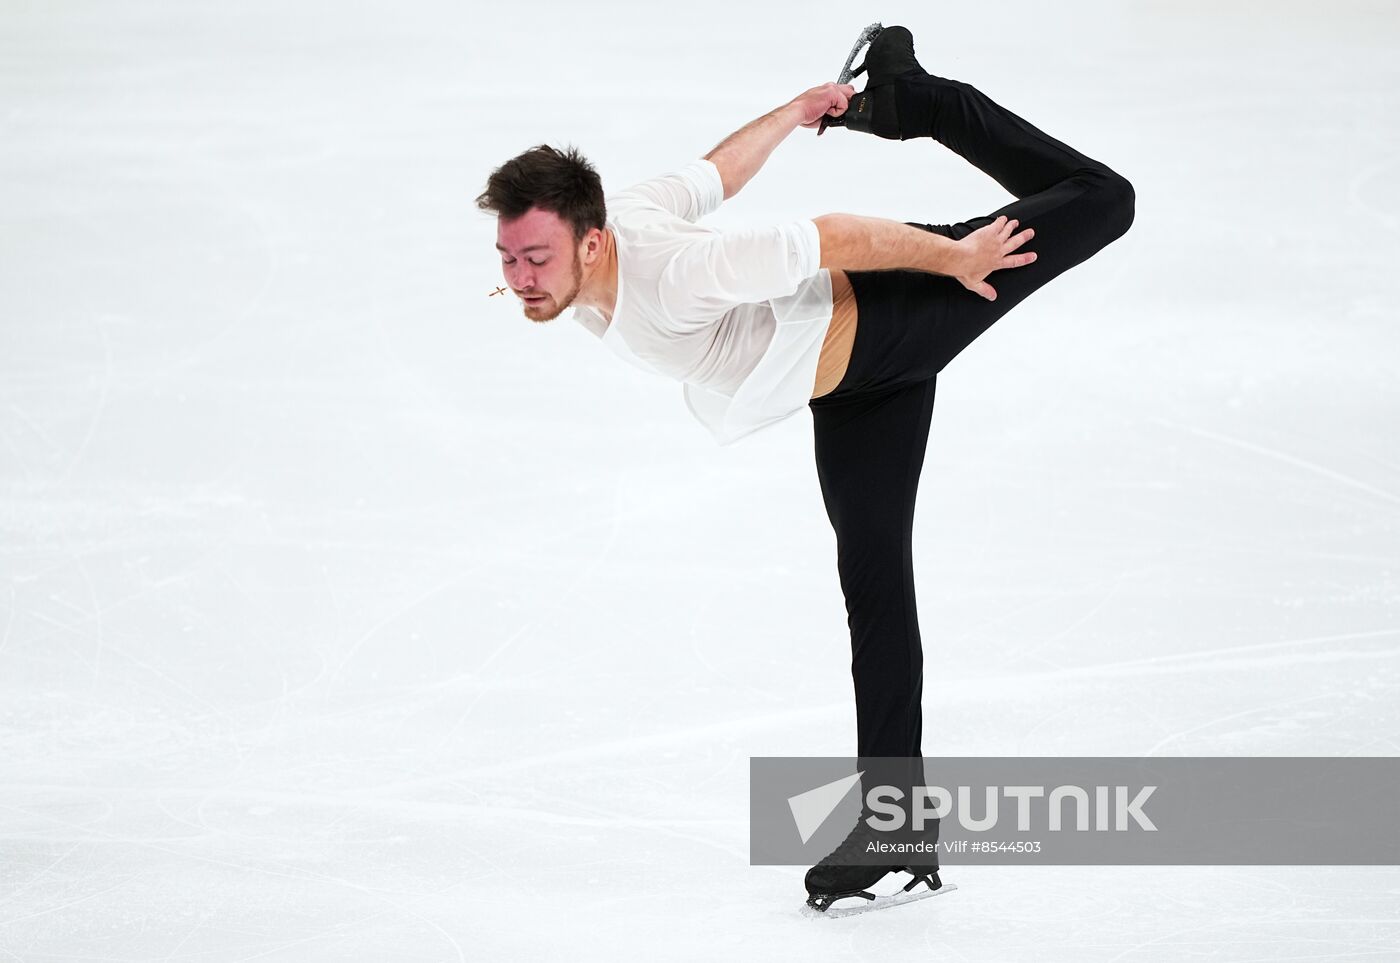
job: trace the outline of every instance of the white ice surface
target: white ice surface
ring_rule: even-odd
[[[747,765],[750,755],[847,755],[855,739],[844,612],[804,414],[724,450],[685,411],[679,387],[625,366],[570,320],[531,325],[513,300],[485,296],[500,280],[492,220],[471,204],[493,165],[540,141],[580,145],[614,189],[700,156],[732,130],[837,71],[855,33],[870,20],[909,24],[930,70],[966,81],[1134,181],[1137,223],[1126,237],[1017,308],[941,376],[916,525],[916,567],[927,666],[925,749],[931,755],[1393,755],[1400,751],[1400,378],[1400,13],[1392,3],[802,4],[102,3],[13,0],[0,15],[0,958],[22,960],[487,960],[491,959],[1380,960],[1400,958],[1400,869],[1385,868],[955,868],[949,897],[821,926],[799,916],[802,869],[747,865]],[[1009,199],[994,182],[935,144],[799,131],[715,221],[735,225],[842,211],[943,223],[989,212]]]

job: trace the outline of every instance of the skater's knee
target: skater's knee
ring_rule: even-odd
[[[1094,222],[1107,234],[1102,243],[1109,243],[1125,234],[1132,224],[1135,216],[1135,190],[1131,182],[1115,171],[1102,165],[1080,169],[1075,178],[1088,186],[1089,190],[1086,201],[1094,205]]]
[[[1116,172],[1106,169],[1102,182],[1101,190],[1103,194],[1107,217],[1111,226],[1113,239],[1120,237],[1128,231],[1135,219],[1135,188],[1129,180]]]
[[[1135,189],[1131,182],[1124,177],[1115,173],[1114,180],[1115,207],[1120,221],[1120,236],[1128,231],[1135,219]]]

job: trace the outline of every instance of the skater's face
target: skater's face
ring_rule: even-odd
[[[523,303],[525,316],[534,322],[552,321],[568,308],[578,294],[583,281],[584,253],[590,238],[576,244],[570,225],[552,212],[534,208],[518,218],[498,221],[497,248],[501,255],[504,278]]]

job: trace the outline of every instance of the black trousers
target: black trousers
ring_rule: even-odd
[[[856,334],[849,366],[837,389],[811,401],[817,467],[824,503],[836,535],[838,571],[848,613],[857,714],[857,754],[864,757],[921,756],[923,658],[912,559],[912,524],[939,371],[993,323],[1042,286],[1126,233],[1134,218],[1135,190],[1123,176],[1046,134],[966,83],[933,76],[902,80],[897,90],[903,138],[930,136],[1000,182],[1017,200],[988,215],[955,224],[913,226],[959,240],[1003,214],[1036,233],[1022,249],[1038,253],[1033,264],[993,272],[987,279],[998,295],[990,302],[950,277],[914,271],[849,272],[857,309]]]

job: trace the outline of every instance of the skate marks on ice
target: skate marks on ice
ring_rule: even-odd
[[[807,903],[801,905],[800,912],[803,917],[816,920],[842,918],[896,907],[949,893],[957,889],[957,884],[944,882],[938,889],[930,890],[924,885],[909,893],[902,890],[902,876],[893,873],[866,891],[870,896],[863,896],[858,893],[840,897],[826,910],[819,910]]]

